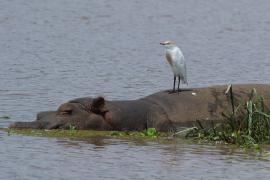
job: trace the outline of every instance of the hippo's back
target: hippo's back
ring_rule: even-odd
[[[226,112],[231,111],[230,95],[225,93],[227,86],[212,86],[214,87],[202,88],[198,88],[190,90],[184,90],[178,93],[171,94],[166,91],[159,92],[144,98],[147,101],[156,104],[162,108],[167,114],[169,121],[176,125],[183,126],[189,126],[193,125],[196,120],[202,120],[203,122],[218,121],[222,120],[222,112]],[[270,107],[270,85],[254,84],[248,84],[246,85],[233,85],[234,100],[236,105],[242,102],[247,101],[250,96],[253,89],[255,88],[258,94],[264,96],[266,106]]]

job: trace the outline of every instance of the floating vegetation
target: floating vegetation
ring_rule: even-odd
[[[146,135],[144,136],[153,137],[157,137],[158,135],[158,133],[156,129],[154,128],[149,128],[147,129],[146,129],[144,133]]]
[[[270,157],[270,152],[266,152],[264,155],[268,157]]]
[[[229,92],[232,109],[232,111],[226,114],[225,112],[222,114],[224,118],[224,123],[216,124],[212,123],[211,127],[209,128],[204,127],[200,121],[197,121],[197,125],[188,132],[186,133],[186,137],[191,137],[196,139],[216,142],[232,144],[236,144],[245,147],[251,148],[255,148],[259,149],[261,144],[270,144],[270,113],[264,104],[264,100],[263,96],[258,95],[255,88],[253,89],[247,102],[240,104],[236,106],[234,102],[234,96],[231,84],[228,88],[227,93]]]
[[[109,132],[104,131],[80,130],[70,129],[66,130],[58,129],[49,130],[43,129],[15,129],[3,128],[2,131],[6,131],[10,135],[14,134],[30,136],[35,136],[54,137],[65,137],[70,138],[68,137],[83,138],[93,137],[102,136],[108,136],[109,134]]]
[[[158,133],[156,129],[154,128],[149,128],[141,132],[135,131],[114,131],[109,135],[114,136],[125,136],[142,137],[147,137],[152,138],[163,137],[167,137],[167,134],[165,133]]]
[[[4,116],[0,116],[0,119],[10,119],[10,117],[6,115]]]
[[[129,139],[138,138],[146,138],[151,139],[166,138],[170,136],[166,133],[156,132],[158,131],[154,128],[149,128],[146,130],[141,132],[137,131],[105,131],[85,130],[77,130],[71,126],[68,130],[58,129],[49,130],[33,129],[14,129],[4,128],[0,129],[1,130],[7,132],[8,132],[9,135],[16,134],[30,136],[56,137],[75,138],[81,138],[102,137],[116,137]]]

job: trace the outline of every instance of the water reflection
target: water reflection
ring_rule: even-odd
[[[108,138],[102,137],[95,137],[96,138],[79,139],[81,138],[63,139],[59,139],[57,142],[58,144],[63,146],[66,147],[80,147],[80,144],[83,143],[83,144],[85,143],[91,145],[91,149],[92,148],[96,149],[103,148],[108,145],[110,145],[110,144],[107,139]]]
[[[14,178],[16,174],[30,179],[47,177],[56,178],[62,177],[75,178],[79,175],[86,178],[90,176],[95,179],[105,179],[110,177],[114,177],[118,179],[130,177],[143,178],[156,178],[167,179],[176,178],[180,176],[185,179],[192,178],[208,178],[212,179],[219,178],[224,179],[231,178],[254,178],[258,176],[263,178],[268,177],[269,165],[269,158],[256,154],[249,154],[237,149],[233,149],[228,146],[201,145],[191,144],[177,140],[171,140],[164,143],[157,141],[144,141],[113,139],[100,137],[96,138],[91,138],[86,140],[78,139],[48,138],[19,136],[15,135],[9,136],[3,135],[5,138],[0,139],[0,143],[6,145],[0,148],[0,153],[5,155],[0,159],[1,177]],[[249,172],[252,167],[253,173]],[[45,175],[42,171],[47,171]]]

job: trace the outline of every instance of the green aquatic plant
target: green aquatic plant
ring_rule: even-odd
[[[270,157],[270,152],[266,152],[265,155],[265,156]]]
[[[72,135],[76,134],[77,130],[76,131],[76,126],[72,125],[73,124],[68,124],[68,130],[71,135]]]
[[[116,136],[120,137],[124,136],[128,136],[130,133],[126,131],[120,132],[122,131],[113,131],[109,134],[112,136]]]
[[[19,135],[33,136],[52,137],[56,137],[75,138],[82,138],[99,137],[99,136],[103,137],[110,136],[110,133],[112,132],[107,131],[103,131],[85,130],[71,130],[55,129],[51,130],[37,129],[16,129],[4,128],[0,128],[1,131],[5,131],[6,132],[10,135],[18,134]]]
[[[121,137],[125,136],[129,136],[144,137],[149,137],[154,138],[159,136],[160,134],[161,136],[161,133],[157,133],[159,132],[154,128],[149,128],[141,132],[135,131],[113,131],[111,134],[111,136],[117,136]]]
[[[158,134],[157,130],[154,128],[148,128],[147,130],[146,128],[145,134],[146,136],[151,137],[156,137]]]
[[[0,119],[10,119],[10,117],[6,115],[2,116],[0,116]]]
[[[37,129],[20,129],[0,128],[1,131],[4,131],[8,133],[8,135],[18,134],[21,135],[34,136],[53,137],[57,137],[76,138],[81,138],[102,137],[113,137],[127,139],[165,139],[170,136],[169,135],[168,133],[157,132],[155,128],[148,129],[144,131],[106,131],[84,130],[76,130],[75,126],[70,125],[68,130],[60,129],[47,130]]]
[[[68,124],[68,130],[72,131],[76,130],[76,127],[74,125],[70,124]]]
[[[256,89],[253,89],[247,102],[236,105],[235,106],[233,90],[231,84],[228,88],[227,93],[229,92],[232,109],[230,113],[223,112],[222,114],[224,118],[224,123],[214,124],[212,121],[211,127],[207,128],[202,125],[201,121],[197,121],[197,125],[187,133],[186,132],[186,137],[192,137],[196,139],[219,142],[222,142],[232,144],[237,144],[241,146],[247,147],[260,148],[260,144],[265,143],[270,143],[270,113],[264,104],[264,100],[263,96],[257,94]]]

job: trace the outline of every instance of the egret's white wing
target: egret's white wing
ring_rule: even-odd
[[[178,69],[178,72],[182,79],[183,83],[187,84],[187,73],[185,59],[183,55],[183,54],[179,48],[178,49],[178,50],[176,54],[176,62],[175,60],[176,69]]]

